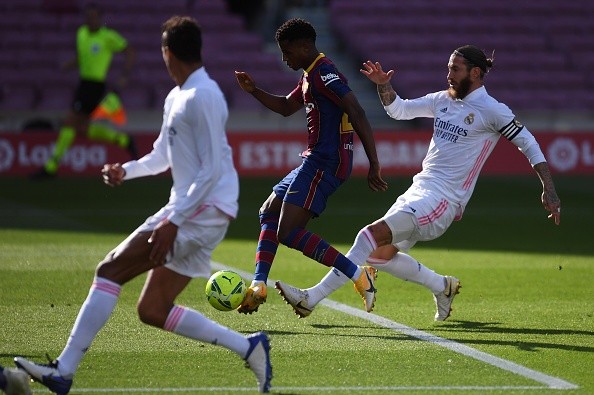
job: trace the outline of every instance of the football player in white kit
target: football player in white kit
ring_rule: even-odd
[[[460,219],[471,196],[481,169],[501,136],[515,144],[526,157],[541,181],[543,188],[541,199],[543,205],[556,225],[560,224],[560,202],[546,160],[534,137],[515,117],[511,110],[488,94],[482,82],[493,63],[478,47],[467,45],[455,50],[449,58],[447,80],[450,88],[410,100],[401,99],[389,82],[395,71],[384,72],[379,62],[366,61],[361,72],[376,84],[381,101],[390,118],[405,120],[421,117],[434,118],[434,132],[420,172],[414,176],[412,185],[396,201],[383,217],[361,229],[346,256],[358,265],[368,264],[401,279],[423,285],[433,293],[437,309],[434,319],[441,322],[450,316],[452,302],[460,287],[460,282],[456,277],[439,275],[414,259],[406,253],[416,242],[432,240],[442,235],[454,220]],[[340,273],[332,269],[316,286],[303,290],[278,281],[275,287],[300,317],[308,316],[317,303],[349,280]]]
[[[88,297],[81,308],[67,343],[61,354],[48,364],[38,364],[21,357],[14,358],[16,365],[55,393],[63,395],[69,392],[78,366],[93,340],[113,312],[124,284],[143,273],[149,272],[137,305],[138,318],[144,323],[191,339],[224,347],[236,353],[255,374],[260,392],[269,392],[272,375],[269,353],[269,340],[266,333],[260,332],[245,336],[213,321],[195,310],[175,303],[177,297],[194,277],[209,277],[211,252],[223,240],[231,219],[236,216],[238,209],[239,184],[225,130],[228,114],[225,98],[217,83],[211,79],[203,66],[201,54],[202,36],[200,27],[193,18],[176,16],[166,21],[162,28],[162,55],[168,71],[176,85],[165,98],[162,128],[151,152],[141,158],[122,164],[105,164],[102,177],[108,185],[115,186],[126,180],[171,171],[173,182],[168,203],[155,214],[151,216],[99,263]]]

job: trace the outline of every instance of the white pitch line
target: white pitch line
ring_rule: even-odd
[[[505,390],[545,390],[549,387],[541,386],[434,386],[349,386],[327,387],[282,387],[274,386],[270,389],[274,392],[287,392],[291,391],[308,392],[338,392],[359,393],[367,391],[411,391],[415,390],[426,391],[482,391]],[[73,388],[72,393],[150,393],[207,392],[251,392],[255,391],[255,387],[190,387],[186,388]],[[47,393],[47,389],[39,390],[36,389],[31,392],[38,393]]]
[[[444,347],[458,353],[521,376],[543,384],[552,389],[570,390],[579,388],[579,386],[559,378],[548,375],[515,363],[511,361],[503,359],[451,340],[447,339],[419,330],[415,329],[380,316],[328,299],[324,299],[319,303],[336,310],[368,321],[378,325],[433,344]],[[253,277],[253,274],[230,267],[217,262],[212,262],[212,267],[217,270],[228,269],[236,271],[244,278],[248,279]],[[268,280],[268,286],[273,287],[275,280]]]

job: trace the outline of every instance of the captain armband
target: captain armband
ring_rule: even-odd
[[[524,127],[521,123],[514,118],[513,120],[498,131],[503,136],[510,141],[512,141]]]

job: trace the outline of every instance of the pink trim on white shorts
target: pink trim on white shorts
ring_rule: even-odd
[[[437,207],[428,214],[424,216],[418,218],[418,222],[419,226],[426,225],[434,221],[443,215],[446,211],[449,205],[448,200],[442,199]]]

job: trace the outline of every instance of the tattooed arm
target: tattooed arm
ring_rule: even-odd
[[[372,82],[376,83],[379,96],[381,101],[384,106],[388,106],[396,99],[397,95],[390,82],[391,77],[394,75],[394,70],[389,70],[388,72],[384,72],[379,62],[374,62],[368,61],[363,64],[364,68],[359,71],[369,78]]]
[[[537,174],[543,186],[543,191],[541,197],[542,204],[546,210],[550,212],[548,218],[552,218],[556,225],[560,225],[560,200],[556,192],[555,186],[546,161],[537,164],[533,167]]]

